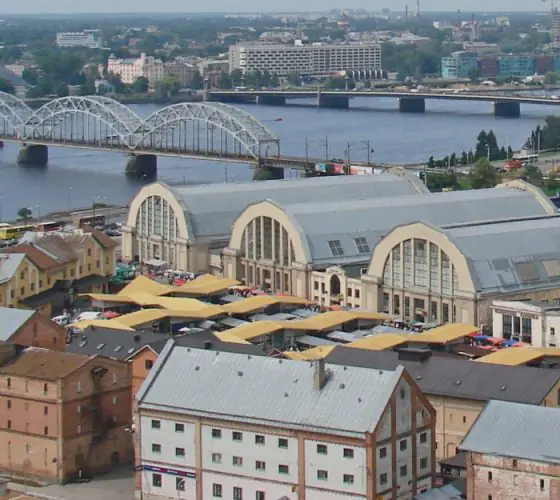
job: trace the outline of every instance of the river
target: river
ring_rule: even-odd
[[[493,129],[500,143],[518,150],[533,129],[549,115],[558,112],[554,106],[531,105],[523,104],[521,108],[522,117],[517,119],[493,117],[491,103],[459,101],[426,101],[426,114],[404,114],[397,112],[395,100],[386,98],[356,98],[351,100],[351,110],[318,109],[311,106],[274,107],[251,105],[240,105],[280,136],[282,154],[305,156],[305,138],[308,137],[308,153],[310,157],[323,157],[325,153],[325,138],[328,137],[329,157],[345,157],[346,142],[369,141],[374,150],[372,161],[399,164],[425,161],[432,155],[437,158],[450,153],[474,148],[477,134],[483,129]],[[18,148],[17,144],[7,144],[0,152],[0,220],[13,218],[20,207],[30,207],[34,214],[90,205],[94,201],[126,205],[143,183],[124,177],[125,155],[118,153],[103,153],[50,147],[48,168],[19,167],[16,162]],[[165,181],[193,184],[221,182],[240,182],[252,180],[252,172],[249,166],[172,158],[158,158],[158,177]],[[351,160],[366,160],[367,148],[362,144],[352,144],[351,149]],[[159,108],[155,105],[130,106],[144,118]],[[296,176],[297,172],[288,172],[287,177]]]

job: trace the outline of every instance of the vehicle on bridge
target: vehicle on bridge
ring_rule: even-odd
[[[55,231],[61,228],[62,226],[61,222],[49,221],[34,223],[13,225],[7,224],[3,224],[0,227],[0,239],[1,241],[17,239],[24,235],[25,233],[30,231],[45,232]]]
[[[522,167],[527,166],[525,165],[536,164],[538,161],[539,157],[538,153],[530,152],[521,152],[513,155],[512,159],[520,162]]]

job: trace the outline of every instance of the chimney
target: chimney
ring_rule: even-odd
[[[139,335],[134,335],[134,337],[133,337],[135,342],[140,342],[141,336]]]
[[[313,361],[314,369],[314,389],[320,391],[326,383],[327,377],[325,365],[325,359],[318,359]]]
[[[204,343],[204,349],[206,350],[210,350],[212,347],[212,342],[208,340],[207,339]]]

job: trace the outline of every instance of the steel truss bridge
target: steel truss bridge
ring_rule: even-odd
[[[0,91],[0,140],[22,143],[27,146],[58,146],[123,152],[139,155],[164,155],[258,164],[265,167],[268,159],[271,166],[286,167],[291,161],[301,165],[302,159],[281,159],[279,138],[250,114],[231,105],[215,102],[175,104],[164,108],[143,119],[128,107],[112,99],[100,96],[66,97],[55,99],[34,110],[19,98]]]

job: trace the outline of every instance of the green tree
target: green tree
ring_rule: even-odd
[[[435,168],[435,164],[434,157],[432,156],[430,156],[428,161],[427,163],[427,167],[431,169]]]
[[[34,70],[29,68],[25,68],[22,74],[22,77],[25,81],[31,85],[36,85],[38,81],[39,77],[37,72]]]
[[[495,187],[498,181],[496,170],[486,158],[479,158],[469,175],[470,186],[474,189],[478,189]]]
[[[195,71],[197,72],[194,72],[190,83],[190,87],[193,89],[198,90],[202,89],[204,85],[204,82],[202,76],[199,71]]]
[[[551,171],[548,175],[546,182],[546,186],[549,191],[558,191],[560,188],[560,179],[558,179],[558,175],[555,171]]]
[[[9,80],[5,79],[0,79],[0,90],[1,92],[5,92],[10,94],[14,94],[15,92],[15,88],[14,86]]]
[[[512,148],[510,147],[512,146],[508,146],[507,151],[506,159],[507,158],[512,158],[514,153],[513,152]]]
[[[461,155],[461,159],[460,161],[461,165],[467,165],[468,163],[468,157],[466,152],[464,150]]]
[[[295,72],[292,72],[287,75],[287,80],[290,85],[296,86],[300,86],[301,84],[301,78],[299,74]]]
[[[125,89],[125,85],[123,83],[120,75],[110,72],[107,76],[107,80],[114,88],[115,93],[119,94],[123,93]]]
[[[539,186],[542,184],[543,176],[542,171],[535,165],[527,165],[523,171],[523,176],[526,180],[532,184]]]
[[[280,86],[280,83],[278,75],[275,73],[274,72],[271,76],[270,81],[270,86],[274,88],[276,88]]]
[[[17,219],[23,221],[24,225],[27,225],[27,223],[32,217],[32,212],[30,208],[26,207],[23,207],[18,210],[17,215]]]
[[[547,84],[553,85],[558,83],[558,73],[552,72],[550,71],[545,74],[544,81],[544,83]]]
[[[222,72],[218,80],[218,87],[221,89],[231,89],[232,87],[232,81],[230,76],[226,73]]]
[[[180,87],[180,84],[176,77],[170,76],[165,76],[156,83],[155,88],[155,93],[157,97],[162,99],[166,99],[170,97],[176,93]]]
[[[498,159],[506,159],[508,154],[504,146],[503,145],[500,149],[500,158]]]
[[[87,82],[81,85],[80,86],[78,92],[80,96],[90,96],[96,94],[96,90],[95,86],[92,81],[87,81]]]
[[[132,83],[131,88],[133,92],[138,93],[145,93],[148,91],[149,85],[149,81],[146,77],[142,76],[141,76],[137,78],[136,78],[134,82]]]
[[[457,163],[456,153],[452,153],[449,158],[449,165],[451,166],[455,166]]]
[[[478,158],[486,158],[488,155],[488,139],[485,130],[482,130],[477,137],[477,142],[475,150],[475,156],[478,160]]]
[[[69,95],[69,90],[68,85],[67,85],[63,83],[57,87],[56,92],[57,97],[65,97]]]
[[[241,86],[243,79],[243,72],[239,69],[235,69],[230,73],[231,83],[232,81],[232,86],[235,87]]]

